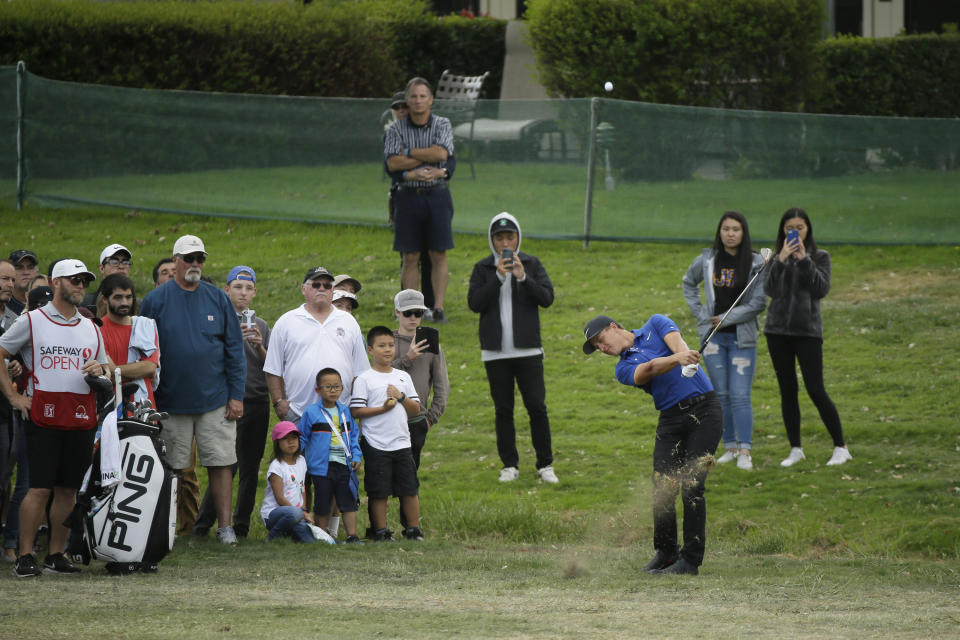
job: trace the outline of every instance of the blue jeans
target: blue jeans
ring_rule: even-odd
[[[291,506],[278,506],[271,511],[265,522],[268,533],[267,540],[271,540],[280,537],[290,537],[299,542],[314,542],[315,540],[307,522],[305,521],[302,509]]]
[[[6,522],[3,532],[3,549],[18,549],[19,523],[19,512],[21,503],[29,488],[29,465],[26,447],[23,422],[18,418],[13,421],[15,425],[14,438],[14,446],[16,450],[17,470],[17,477],[14,489],[8,506]]]
[[[756,348],[738,348],[736,332],[718,332],[704,351],[704,359],[707,371],[722,406],[724,427],[722,438],[725,449],[752,449],[753,418],[751,399],[751,391],[756,361]]]

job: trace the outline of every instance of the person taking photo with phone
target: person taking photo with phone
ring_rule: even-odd
[[[412,379],[418,395],[421,409],[419,414],[408,419],[412,454],[416,468],[420,467],[421,454],[429,429],[438,423],[446,408],[450,387],[444,354],[439,342],[439,332],[435,328],[421,326],[427,309],[422,292],[411,289],[405,289],[397,294],[394,299],[398,327],[393,333],[396,343],[396,356],[390,365],[396,369],[407,372]],[[402,508],[401,502],[400,518],[404,529],[410,526]]]
[[[764,329],[770,355],[780,389],[782,414],[791,450],[780,466],[790,467],[805,459],[800,434],[801,417],[798,399],[797,362],[800,367],[805,387],[833,441],[834,449],[827,465],[840,465],[853,458],[846,447],[839,414],[824,385],[822,344],[824,336],[819,302],[830,290],[831,262],[829,254],[815,245],[812,221],[802,208],[790,208],[783,214],[777,231],[776,246],[777,255],[767,271],[764,284],[765,294],[771,298]]]
[[[534,256],[520,251],[521,231],[516,217],[504,212],[494,217],[489,225],[488,240],[492,254],[475,263],[469,284],[468,303],[471,310],[480,314],[479,327],[482,360],[485,366],[495,410],[495,425],[498,453],[503,465],[499,478],[500,482],[510,482],[519,478],[519,455],[516,447],[514,419],[514,386],[518,387],[530,420],[531,437],[536,454],[536,470],[541,481],[556,484],[558,479],[552,466],[553,459],[550,427],[545,400],[545,389],[539,315],[539,307],[548,308],[554,300],[553,286],[541,262]]]

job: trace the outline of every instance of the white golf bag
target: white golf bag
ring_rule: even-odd
[[[165,447],[160,437],[162,427],[157,418],[166,416],[137,406],[134,412],[138,419],[125,417],[116,420],[116,437],[111,445],[107,435],[108,423],[114,421],[115,412],[110,411],[85,484],[79,495],[70,523],[72,532],[69,553],[74,560],[88,565],[92,558],[111,563],[157,563],[172,549],[176,532],[177,478],[164,458]],[[103,450],[112,446],[119,446],[118,466],[110,470],[111,453]],[[113,458],[118,458],[114,449]]]

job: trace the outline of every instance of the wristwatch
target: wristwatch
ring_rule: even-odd
[[[402,392],[402,393],[399,399],[398,400],[399,403],[403,403],[407,397],[405,393]]]

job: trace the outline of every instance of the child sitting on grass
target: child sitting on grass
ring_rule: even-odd
[[[410,375],[391,367],[395,352],[395,341],[391,330],[384,326],[376,326],[367,333],[368,350],[372,357],[372,368],[363,372],[354,380],[352,393],[351,410],[355,418],[362,421],[363,435],[368,446],[365,464],[364,485],[369,499],[374,541],[392,541],[392,534],[386,527],[387,500],[391,494],[399,497],[408,523],[402,534],[408,539],[423,540],[423,534],[419,527],[418,478],[411,450],[411,442],[407,423],[409,418],[419,414],[420,408],[418,397]]]
[[[316,375],[316,391],[321,400],[306,408],[300,421],[300,441],[307,463],[307,470],[313,485],[315,498],[313,511],[317,526],[326,529],[334,497],[342,515],[347,534],[346,543],[360,543],[357,533],[357,518],[359,482],[355,473],[361,466],[361,451],[359,445],[359,430],[348,407],[337,400],[343,388],[340,374],[333,368],[324,368]]]
[[[307,464],[304,456],[300,454],[300,434],[293,422],[281,421],[276,424],[272,432],[272,438],[274,445],[274,458],[268,467],[266,488],[260,514],[267,530],[267,541],[280,537],[290,537],[299,542],[313,542],[315,539],[309,525],[312,524],[312,517],[305,507],[309,500],[309,486],[305,487]]]

